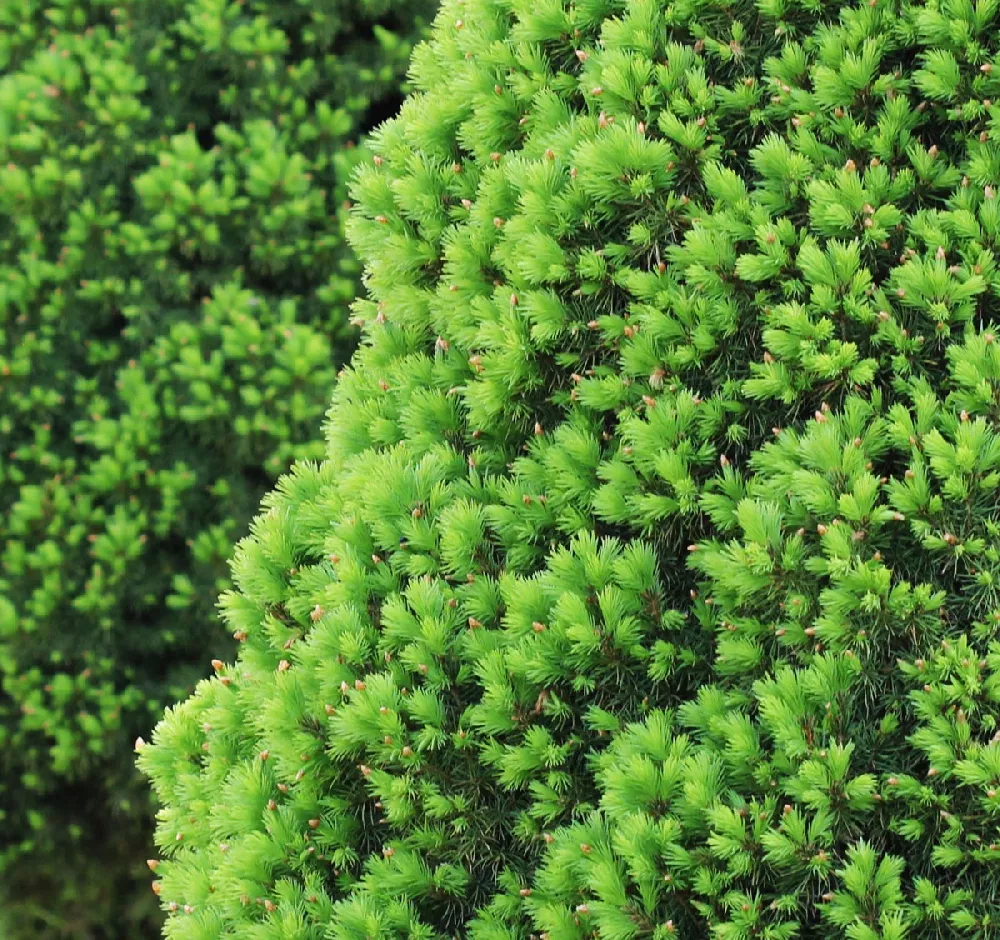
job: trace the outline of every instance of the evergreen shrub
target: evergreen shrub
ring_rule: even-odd
[[[817,2],[813,0],[447,0],[410,66],[415,92],[375,137],[376,155],[355,176],[351,238],[366,262],[365,339],[332,395],[325,461],[303,460],[271,492],[232,563],[236,587],[221,599],[227,626],[243,640],[238,657],[167,714],[137,760],[160,797],[154,883],[172,938],[501,938],[927,940],[1000,937],[1000,426],[997,253],[1000,236],[1000,10],[995,0]]]
[[[347,174],[359,158],[358,136],[396,110],[410,50],[429,5],[391,0],[8,0],[0,9],[0,637],[0,936],[134,937],[145,914],[158,914],[147,884],[152,809],[134,765],[132,741],[208,670],[206,651],[223,655],[235,645],[213,616],[218,593],[229,584],[226,562],[232,543],[293,455],[322,455],[319,427],[336,369],[353,347],[346,316],[361,272],[343,237]]]

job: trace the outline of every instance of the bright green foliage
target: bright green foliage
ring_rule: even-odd
[[[270,496],[233,562],[236,587],[221,602],[228,626],[245,638],[238,657],[166,716],[138,761],[160,796],[158,890],[172,938],[434,938],[586,940],[928,940],[1000,938],[1000,324],[1000,142],[1000,5],[995,0],[843,5],[809,0],[448,0],[411,66],[416,92],[376,137],[377,157],[357,173],[351,238],[366,261],[365,341],[337,386],[328,416],[326,461],[302,461]]]
[[[146,880],[149,801],[133,767],[132,740],[207,670],[206,652],[232,649],[212,613],[218,593],[229,584],[226,557],[266,490],[297,454],[322,455],[319,427],[338,365],[351,350],[346,314],[361,275],[344,238],[346,183],[361,154],[354,141],[398,106],[400,81],[429,5],[408,0],[9,0],[0,3],[0,627],[0,916],[0,936],[134,937],[143,907],[156,911]]]

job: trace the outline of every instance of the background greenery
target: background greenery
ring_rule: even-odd
[[[294,456],[322,454],[318,427],[337,368],[353,346],[345,310],[356,291],[359,270],[342,237],[346,176],[359,157],[359,136],[397,108],[404,69],[428,4],[387,0],[11,0],[0,5],[0,580],[0,932],[5,937],[111,938],[155,935],[158,917],[145,866],[151,809],[132,767],[132,742],[233,643],[213,615],[217,594],[228,584],[227,557],[266,489]]]

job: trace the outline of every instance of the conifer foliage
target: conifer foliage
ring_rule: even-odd
[[[1000,937],[1000,358],[997,321],[1000,158],[1000,10],[995,0],[820,2],[816,0],[447,0],[411,67],[415,92],[375,137],[376,156],[355,176],[352,239],[366,263],[365,340],[334,390],[325,461],[303,461],[279,482],[232,561],[236,588],[221,599],[225,621],[243,643],[237,658],[166,715],[138,760],[161,800],[155,882],[171,938],[604,938],[927,940]]]
[[[151,728],[166,703],[187,694],[208,669],[206,651],[225,656],[234,644],[212,613],[218,594],[228,583],[226,557],[268,488],[296,455],[322,455],[319,427],[337,366],[350,355],[347,313],[361,272],[344,239],[346,184],[359,135],[396,109],[413,39],[427,19],[429,4],[385,0],[8,0],[0,3],[0,584],[0,936],[137,937],[138,907],[150,908],[145,868],[150,798],[134,768],[131,741]]]

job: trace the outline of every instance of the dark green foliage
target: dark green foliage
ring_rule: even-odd
[[[427,19],[428,4],[385,0],[52,0],[0,2],[0,554],[0,935],[132,938],[156,906],[144,877],[151,813],[146,789],[136,783],[131,741],[205,673],[208,650],[223,656],[232,644],[212,614],[218,593],[229,584],[226,556],[270,485],[295,455],[324,453],[316,436],[337,367],[351,352],[346,313],[361,272],[344,239],[346,182],[361,153],[357,137],[396,108],[412,42]]]
[[[666,940],[933,940],[1000,937],[1000,356],[997,335],[1000,156],[1000,4],[943,0],[939,3],[664,0],[448,0],[411,67],[416,92],[376,137],[376,158],[357,173],[352,238],[366,262],[365,341],[338,383],[328,416],[326,460],[302,462],[278,484],[232,562],[236,587],[221,600],[227,625],[244,639],[238,658],[167,714],[138,760],[160,798],[156,884],[172,938],[410,938]]]

